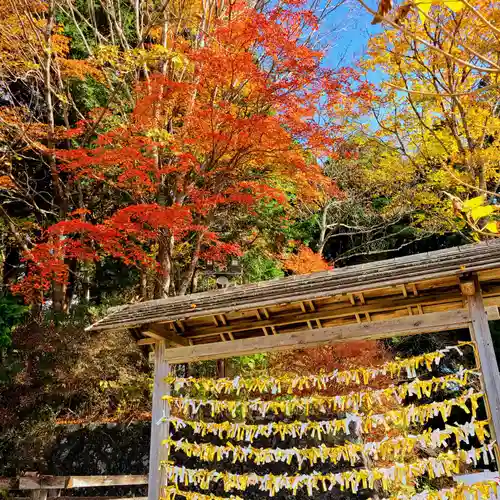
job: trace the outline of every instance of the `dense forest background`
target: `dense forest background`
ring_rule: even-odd
[[[63,422],[129,422],[148,418],[150,369],[147,350],[136,347],[134,338],[122,332],[94,336],[83,329],[114,305],[216,289],[216,276],[228,276],[232,285],[444,248],[497,236],[497,195],[500,184],[499,166],[500,98],[499,90],[500,12],[487,0],[461,8],[439,1],[424,13],[412,4],[369,6],[348,4],[343,0],[300,0],[243,2],[219,0],[7,0],[0,5],[0,435],[0,474],[14,474],[24,470],[52,470]],[[344,20],[336,14],[348,6],[352,19],[371,9],[377,23],[385,16],[384,28],[373,27],[364,57],[355,61],[333,61],[330,52]],[[258,357],[232,361],[231,371],[263,369],[270,361]],[[75,473],[99,473],[74,459]],[[202,366],[197,371],[217,374],[217,366]],[[128,473],[144,470],[141,457]]]

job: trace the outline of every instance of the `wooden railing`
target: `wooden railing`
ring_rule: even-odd
[[[10,478],[0,477],[0,490],[7,490],[9,498],[16,500],[47,500],[47,498],[57,498],[60,500],[105,500],[146,500],[148,497],[131,497],[101,496],[95,497],[87,496],[83,497],[62,495],[64,490],[79,488],[129,486],[133,486],[148,485],[148,475],[125,475],[79,476],[53,476],[39,475],[32,472],[18,478]]]

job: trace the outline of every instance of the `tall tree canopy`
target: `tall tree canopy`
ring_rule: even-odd
[[[266,205],[282,205],[281,218],[298,204],[309,205],[338,192],[334,182],[322,173],[320,163],[333,154],[342,138],[339,113],[358,112],[371,91],[354,70],[331,71],[322,65],[324,53],[317,44],[318,16],[304,2],[287,2],[257,10],[244,2],[193,6],[193,12],[178,27],[171,28],[175,15],[171,12],[116,11],[107,4],[91,4],[90,21],[82,24],[83,11],[69,3],[64,5],[52,0],[47,7],[30,2],[26,13],[20,13],[11,5],[11,26],[15,24],[33,49],[24,56],[27,62],[13,69],[28,77],[31,63],[45,97],[39,116],[33,116],[29,103],[21,105],[14,101],[3,109],[10,126],[5,141],[18,140],[19,150],[9,147],[10,167],[3,178],[6,207],[3,216],[22,249],[27,272],[12,288],[37,304],[50,294],[56,311],[66,310],[76,288],[83,294],[97,261],[112,257],[140,270],[143,299],[191,292],[200,262],[226,262],[229,256],[239,256],[249,238],[255,236],[254,215]],[[36,203],[41,214],[22,228],[12,218],[20,203]],[[45,177],[45,165],[51,174],[44,191],[37,179],[24,179],[23,172],[34,154],[44,159],[35,165]],[[94,20],[98,12],[107,20],[107,27]],[[88,93],[105,96],[89,103]],[[13,84],[8,87],[9,95],[14,95]],[[37,201],[47,194],[48,203]],[[19,154],[28,150],[31,158]]]
[[[413,223],[431,232],[453,231],[464,228],[464,221],[459,212],[462,202],[477,196],[483,196],[488,203],[494,200],[500,178],[498,159],[500,122],[498,86],[498,73],[486,74],[482,69],[485,58],[493,56],[495,45],[486,43],[491,35],[480,18],[468,14],[466,9],[456,13],[444,5],[431,10],[435,25],[429,22],[415,11],[405,19],[403,33],[391,29],[372,37],[363,65],[366,70],[376,70],[384,76],[379,99],[373,107],[376,128],[375,139],[389,147],[368,179],[377,193],[384,193],[391,198],[390,208],[412,212]],[[449,57],[449,53],[460,54],[464,38],[477,47],[477,52],[471,52],[467,65]],[[495,17],[496,11],[492,4],[483,1],[480,7],[485,15]],[[423,41],[439,50],[424,50]]]

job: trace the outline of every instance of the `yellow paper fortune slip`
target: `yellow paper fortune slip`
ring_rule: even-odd
[[[205,392],[211,392],[217,394],[229,394],[234,393],[239,394],[243,390],[250,392],[278,394],[291,394],[296,390],[312,389],[319,390],[326,389],[330,383],[345,385],[357,384],[366,386],[375,379],[382,376],[393,378],[404,376],[409,379],[417,377],[420,370],[431,371],[444,357],[453,352],[463,356],[462,347],[473,346],[473,342],[462,342],[457,345],[444,348],[440,350],[404,359],[390,360],[379,367],[367,368],[361,367],[349,370],[335,370],[331,372],[314,375],[297,375],[289,374],[278,377],[263,375],[258,377],[212,378],[197,378],[191,377],[185,378],[170,376],[165,379],[166,382],[173,385],[174,390],[181,390],[187,388],[201,389]]]
[[[391,385],[382,389],[353,392],[332,396],[314,396],[304,397],[288,396],[286,400],[265,400],[261,399],[241,400],[202,399],[177,396],[165,395],[161,398],[167,401],[170,405],[185,415],[197,415],[202,408],[209,407],[211,416],[225,412],[230,413],[233,418],[240,416],[244,418],[251,412],[255,412],[263,416],[280,413],[286,415],[292,415],[296,410],[307,416],[313,410],[324,414],[333,411],[355,411],[368,410],[375,406],[390,403],[403,404],[405,397],[414,396],[418,399],[429,397],[435,392],[445,389],[451,384],[463,387],[469,384],[470,377],[480,375],[477,371],[462,368],[457,373],[433,378],[426,380],[415,379],[410,382],[398,385]]]
[[[196,420],[186,420],[176,417],[165,418],[176,430],[188,427],[196,434],[203,436],[211,434],[224,439],[233,439],[252,443],[256,438],[276,436],[282,440],[288,437],[297,438],[310,437],[320,439],[327,435],[350,434],[352,430],[356,435],[370,433],[374,430],[381,428],[388,430],[395,427],[404,428],[414,424],[424,424],[435,417],[440,415],[446,423],[454,408],[461,408],[474,419],[483,393],[470,391],[458,397],[422,405],[409,405],[400,409],[378,414],[359,415],[352,413],[345,418],[339,419],[314,421],[270,422],[266,424],[249,424],[242,422],[207,422]]]

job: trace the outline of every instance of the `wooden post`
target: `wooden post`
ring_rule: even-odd
[[[500,436],[500,375],[488,323],[488,318],[484,305],[479,282],[476,275],[472,280],[463,281],[461,285],[462,291],[467,298],[470,317],[472,323],[470,329],[471,333],[471,337],[475,344],[479,365],[482,375],[482,381],[483,389],[486,395],[486,405],[493,439],[497,440]]]
[[[48,495],[48,490],[46,489],[40,489],[36,490],[32,490],[31,493],[30,498],[31,496],[31,500],[46,500]]]
[[[168,422],[160,422],[163,417],[169,418],[169,407],[167,402],[161,399],[164,394],[170,394],[170,385],[163,380],[169,375],[170,368],[165,356],[166,346],[165,341],[158,341],[155,345],[154,381],[152,401],[152,412],[151,433],[150,456],[148,486],[148,500],[159,500],[162,484],[162,474],[160,468],[160,461],[167,459],[168,452],[167,447],[161,444],[163,440],[168,438],[169,432],[169,427]]]

